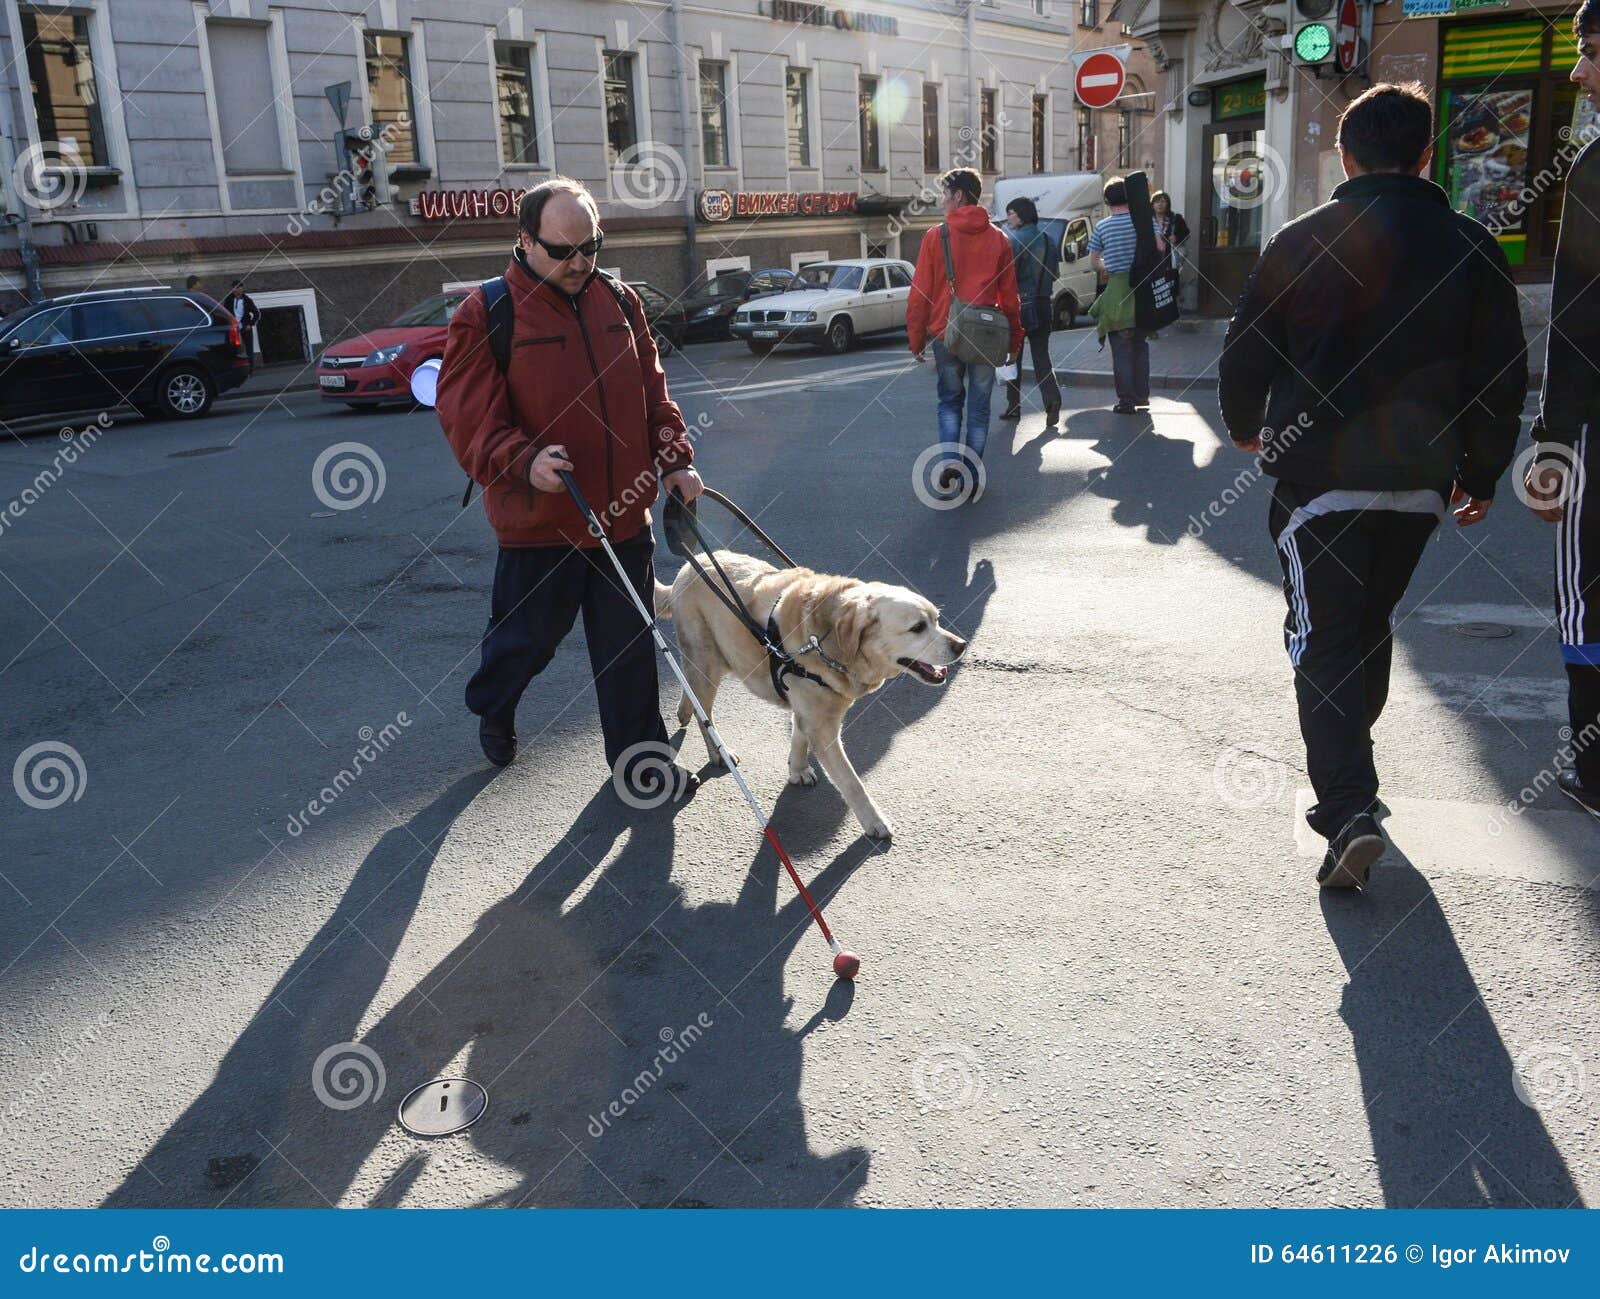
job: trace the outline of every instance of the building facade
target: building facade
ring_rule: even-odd
[[[265,314],[258,342],[267,361],[308,357],[322,342],[381,322],[432,293],[499,273],[514,239],[516,199],[524,189],[558,172],[580,178],[597,196],[607,237],[601,265],[672,292],[727,267],[790,267],[821,258],[914,252],[920,233],[938,217],[931,181],[951,164],[978,166],[990,180],[1036,171],[1160,169],[1159,74],[1136,48],[1122,99],[1090,114],[1074,98],[1072,51],[1125,43],[1105,0],[859,0],[842,7],[774,0],[228,0],[0,0],[0,132],[9,147],[0,269],[7,298],[117,284],[178,283],[193,273],[215,294],[240,275]]]
[[[1563,194],[1563,171],[1594,128],[1593,114],[1566,79],[1575,59],[1570,23],[1576,4],[1550,5],[1524,0],[1392,0],[1355,8],[1363,38],[1361,66],[1352,74],[1295,65],[1293,33],[1307,19],[1339,24],[1339,0],[1298,0],[1267,6],[1257,0],[1118,0],[1115,16],[1148,44],[1155,62],[1166,71],[1165,152],[1173,193],[1193,229],[1191,305],[1214,315],[1228,312],[1265,239],[1284,222],[1327,201],[1343,174],[1336,145],[1337,121],[1345,106],[1374,82],[1420,82],[1433,100],[1439,126],[1432,176],[1449,194],[1453,204],[1494,228],[1524,289],[1525,313],[1536,317],[1544,306]]]

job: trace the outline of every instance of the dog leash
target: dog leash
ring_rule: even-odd
[[[793,655],[785,649],[776,619],[777,603],[763,626],[750,612],[720,564],[699,525],[695,505],[685,501],[674,491],[668,497],[663,524],[670,550],[684,558],[722,604],[740,621],[766,652],[772,685],[780,700],[788,703],[788,677],[797,676],[833,690],[828,682],[796,661],[799,656],[814,652],[826,666],[848,678],[845,668],[822,649],[820,636],[814,635]],[[740,507],[712,488],[703,488],[701,493],[724,507],[790,568],[799,567]],[[714,581],[683,536],[686,526],[721,581]]]

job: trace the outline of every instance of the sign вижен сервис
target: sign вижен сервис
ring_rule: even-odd
[[[859,195],[854,191],[741,191],[733,192],[723,189],[705,189],[700,194],[696,209],[702,221],[721,222],[731,218],[804,216],[811,217],[849,215],[857,212]]]

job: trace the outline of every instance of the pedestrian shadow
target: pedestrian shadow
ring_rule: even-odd
[[[1520,1100],[1513,1086],[1514,1065],[1430,884],[1397,847],[1391,846],[1367,893],[1321,892],[1322,914],[1348,974],[1339,1010],[1350,1031],[1380,1184],[1387,1207],[1581,1208],[1579,1190],[1536,1109]]]
[[[326,1047],[354,1039],[412,919],[440,847],[454,822],[498,773],[481,768],[457,780],[406,823],[384,832],[358,867],[333,913],[284,973],[222,1059],[212,1081],[102,1203],[103,1207],[158,1207],[253,1202],[241,1197],[270,1151],[261,1137],[291,1126],[314,1098],[310,1088],[313,1062]],[[308,1203],[321,1201],[302,1185]]]
[[[107,1205],[283,1206],[345,1203],[363,1171],[384,1181],[369,1203],[396,1206],[419,1184],[430,1203],[451,1203],[452,1182],[429,1165],[452,1158],[448,1141],[467,1142],[508,1172],[488,1204],[566,1207],[849,1204],[867,1175],[868,1151],[854,1146],[819,1155],[809,1150],[799,1093],[805,1025],[788,1025],[794,1002],[783,991],[784,961],[798,942],[815,945],[817,997],[831,984],[827,952],[797,896],[779,899],[776,858],[759,852],[734,903],[690,902],[671,878],[676,834],[668,811],[625,808],[607,783],[591,799],[557,844],[533,863],[518,886],[482,913],[472,930],[364,1032],[360,1024],[394,948],[372,953],[373,971],[319,972],[319,999],[280,1021],[257,1016],[207,1089]],[[410,1088],[440,1076],[466,1076],[490,1090],[490,1108],[464,1135],[432,1141],[408,1136],[395,1123],[395,1106]],[[320,1100],[313,1082],[319,1056],[343,1042],[346,1057],[378,1062],[385,1087],[368,1102],[342,1109]],[[831,896],[871,851],[859,843],[848,848],[812,881],[818,899]],[[447,829],[467,782],[460,783],[412,826]],[[823,1017],[848,1013],[848,1000],[829,992]],[[320,1077],[326,1092],[341,1096],[330,1064]],[[217,1152],[234,1185],[217,1187]],[[317,957],[309,951],[279,986]]]

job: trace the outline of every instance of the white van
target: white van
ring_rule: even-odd
[[[1105,180],[1098,172],[1031,175],[997,182],[993,191],[992,210],[996,221],[1003,223],[1007,204],[1020,196],[1030,199],[1037,209],[1040,227],[1056,242],[1060,252],[1060,263],[1054,287],[1053,316],[1055,328],[1071,328],[1079,315],[1085,312],[1099,291],[1097,277],[1089,262],[1087,242],[1094,223],[1108,214],[1101,196]]]

